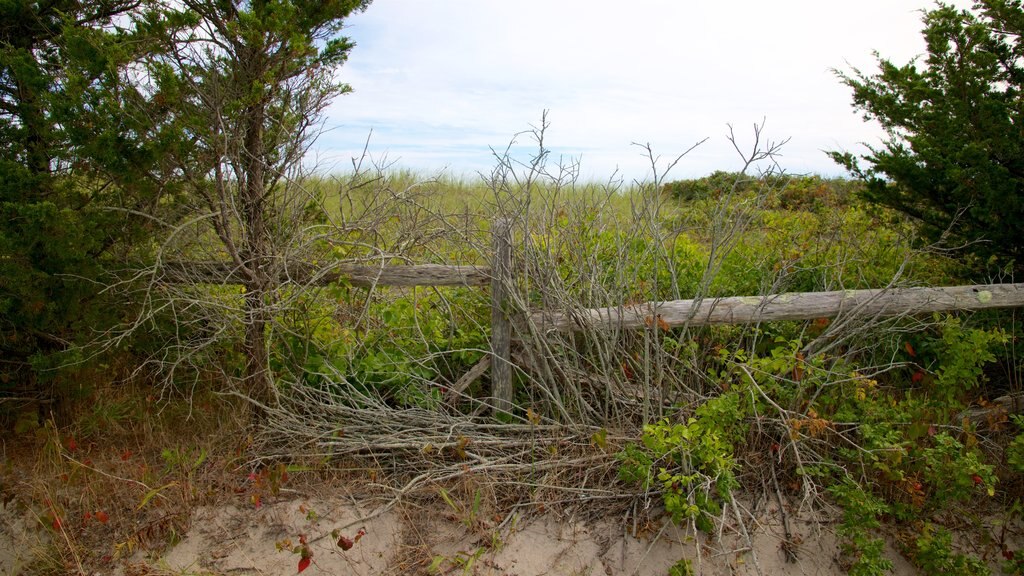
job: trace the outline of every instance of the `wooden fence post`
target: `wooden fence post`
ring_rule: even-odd
[[[512,413],[513,393],[511,363],[511,323],[507,314],[508,288],[511,284],[512,268],[511,264],[512,254],[511,223],[509,219],[499,218],[492,223],[492,245],[493,255],[491,289],[491,309],[492,393],[494,400],[494,411],[496,415]]]

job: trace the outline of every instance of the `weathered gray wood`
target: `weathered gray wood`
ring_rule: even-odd
[[[491,366],[491,356],[483,356],[479,361],[456,381],[449,389],[446,394],[446,400],[450,403],[457,399],[469,386],[483,375]]]
[[[484,286],[491,280],[491,272],[487,267],[437,265],[433,264],[376,266],[341,264],[330,266],[314,266],[308,263],[290,263],[277,271],[277,279],[281,282],[322,286],[342,281],[358,287],[383,286],[409,287],[414,286]],[[244,283],[244,273],[229,262],[208,261],[162,263],[159,269],[165,280],[177,283],[188,282],[223,285]]]
[[[513,401],[512,375],[510,362],[511,350],[511,325],[506,308],[508,300],[507,290],[511,284],[511,260],[512,256],[511,227],[509,220],[503,218],[494,220],[492,227],[492,246],[493,254],[491,290],[491,330],[492,366],[492,394],[494,398],[494,414],[510,413]]]
[[[685,325],[732,324],[786,320],[805,320],[851,314],[869,317],[889,317],[898,315],[960,310],[973,310],[1024,306],[1024,284],[995,284],[989,285],[924,288],[881,289],[779,294],[763,296],[715,298],[648,303],[632,306],[582,310],[564,313],[539,312],[531,315],[531,320],[544,330],[571,331],[594,327],[617,327],[631,329],[654,325],[673,327]]]
[[[1024,413],[1024,394],[1016,393],[1002,396],[995,399],[983,406],[973,406],[960,413],[958,417],[959,421],[966,419],[978,427],[985,425],[989,427],[1005,422],[1007,415]]]

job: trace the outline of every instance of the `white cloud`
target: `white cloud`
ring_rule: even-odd
[[[411,168],[431,170],[447,167],[456,174],[485,170],[493,164],[489,147],[503,148],[515,134],[538,122],[542,111],[550,109],[547,144],[557,153],[583,157],[583,175],[602,180],[618,167],[627,178],[643,178],[647,165],[632,142],[648,142],[665,156],[677,155],[705,136],[711,139],[678,166],[675,176],[696,176],[718,169],[735,169],[741,163],[725,137],[729,122],[748,145],[753,124],[767,118],[765,134],[776,140],[793,137],[783,150],[782,166],[792,172],[840,173],[822,149],[860,150],[860,141],[876,141],[882,134],[851,108],[849,90],[841,84],[831,69],[874,71],[873,51],[901,63],[922,52],[920,9],[931,5],[918,0],[865,0],[856,4],[820,0],[732,1],[634,0],[627,4],[605,0],[433,0],[376,0],[366,12],[350,19],[346,33],[358,43],[340,76],[356,90],[333,104],[327,124],[332,130],[320,140],[321,156],[347,158],[359,152],[371,127],[374,131],[370,149]]]

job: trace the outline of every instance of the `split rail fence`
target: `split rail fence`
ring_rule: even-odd
[[[808,320],[841,316],[875,318],[945,311],[1024,307],[1024,283],[943,287],[920,287],[777,294],[651,302],[633,305],[570,311],[540,311],[526,314],[525,318],[542,331],[568,332],[602,328],[641,329],[657,326],[664,328],[790,320]],[[289,270],[290,279],[324,285],[342,280],[359,287],[468,286],[491,286],[491,355],[466,375],[463,380],[478,379],[486,369],[490,369],[495,412],[511,412],[514,397],[511,356],[512,328],[509,288],[514,285],[511,221],[499,218],[492,226],[492,259],[490,267],[433,265],[367,266],[341,265],[319,276],[313,267],[300,264]],[[209,262],[165,263],[165,270],[171,278],[187,270],[193,282],[198,275],[215,284],[240,283],[227,263]]]

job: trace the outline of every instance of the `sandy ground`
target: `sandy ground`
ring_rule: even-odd
[[[666,575],[681,558],[690,559],[695,574],[713,576],[766,574],[837,575],[844,573],[837,561],[838,545],[828,526],[799,518],[791,510],[788,517],[793,544],[787,547],[778,510],[765,506],[751,514],[744,508],[751,546],[735,522],[727,521],[718,535],[696,535],[663,519],[641,528],[637,538],[621,518],[587,521],[550,514],[513,514],[504,518],[482,519],[453,514],[442,502],[425,506],[399,505],[361,523],[360,519],[375,512],[339,498],[307,497],[294,492],[258,508],[223,506],[196,508],[188,532],[180,542],[159,554],[139,552],[110,571],[111,575],[160,574],[242,574],[265,575],[297,574],[300,555],[293,551],[304,537],[312,554],[311,564],[303,574],[360,575],[467,574],[512,576],[565,575]],[[38,545],[38,530],[29,530],[32,518],[19,518],[4,511],[6,519],[0,532],[0,574],[17,574]],[[354,537],[360,527],[366,534],[347,551],[337,545],[339,536]],[[906,561],[890,550],[898,574],[916,574]]]

